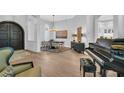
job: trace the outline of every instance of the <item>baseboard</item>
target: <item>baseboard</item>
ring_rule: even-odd
[[[26,51],[31,52],[36,54],[40,52],[38,52],[34,51],[26,49],[25,48]]]

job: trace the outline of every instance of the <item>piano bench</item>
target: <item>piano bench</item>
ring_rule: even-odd
[[[81,73],[81,68],[83,68],[83,77],[85,77],[85,73],[88,72],[89,73],[93,73],[95,78],[96,76],[96,67],[94,63],[92,62],[93,61],[88,58],[81,58],[80,61],[80,75]]]

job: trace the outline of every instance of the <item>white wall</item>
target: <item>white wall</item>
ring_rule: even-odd
[[[86,33],[84,34],[87,36],[82,38],[82,42],[84,42],[86,46],[87,47],[88,47],[88,43],[90,42],[94,42],[94,25],[95,19],[94,21],[94,16],[91,15],[91,16],[82,15],[78,16],[80,15],[74,17],[74,18],[58,22],[55,23],[55,27],[59,29],[64,29],[68,31],[68,38],[66,39],[56,39],[55,32],[51,33],[55,35],[51,35],[53,36],[52,39],[59,41],[65,41],[65,45],[66,47],[70,47],[70,43],[72,40],[72,34],[74,34],[77,30],[77,28],[81,26],[82,28],[82,33]]]
[[[27,43],[25,47],[26,49],[34,51],[37,51],[37,27],[36,27],[38,22],[37,17],[31,16],[26,16],[27,18],[27,39],[26,43]],[[30,30],[35,30],[30,32],[35,32],[33,34],[29,34]],[[29,37],[34,37],[34,40],[30,40]],[[30,24],[30,25],[29,26],[29,24]]]
[[[37,29],[37,52],[41,51],[40,50],[41,42],[44,41],[49,41],[50,39],[50,34],[48,30],[50,23],[50,22],[45,21],[41,19],[38,20]]]
[[[35,39],[34,41],[29,41],[27,45],[28,45],[28,49],[38,52],[40,52],[41,42],[43,41],[47,41],[48,40],[49,42],[49,35],[48,31],[47,31],[50,24],[50,22],[45,21],[41,19],[40,20],[40,16],[36,16],[32,18],[32,16],[27,16],[30,17],[31,20],[33,20],[32,23],[33,21],[33,25],[35,25],[35,30],[34,28],[35,32],[35,35],[34,33]],[[30,22],[29,20],[28,22]]]

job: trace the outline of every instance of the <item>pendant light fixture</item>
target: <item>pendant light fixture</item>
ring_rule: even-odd
[[[55,28],[55,15],[52,15],[53,19],[52,25],[52,29],[49,30],[52,32],[54,32],[59,31],[59,30]]]

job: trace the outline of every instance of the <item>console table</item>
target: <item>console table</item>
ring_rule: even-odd
[[[71,48],[78,52],[82,53],[83,52],[84,53],[85,48],[85,44],[84,43],[80,43],[72,41],[71,42]]]

